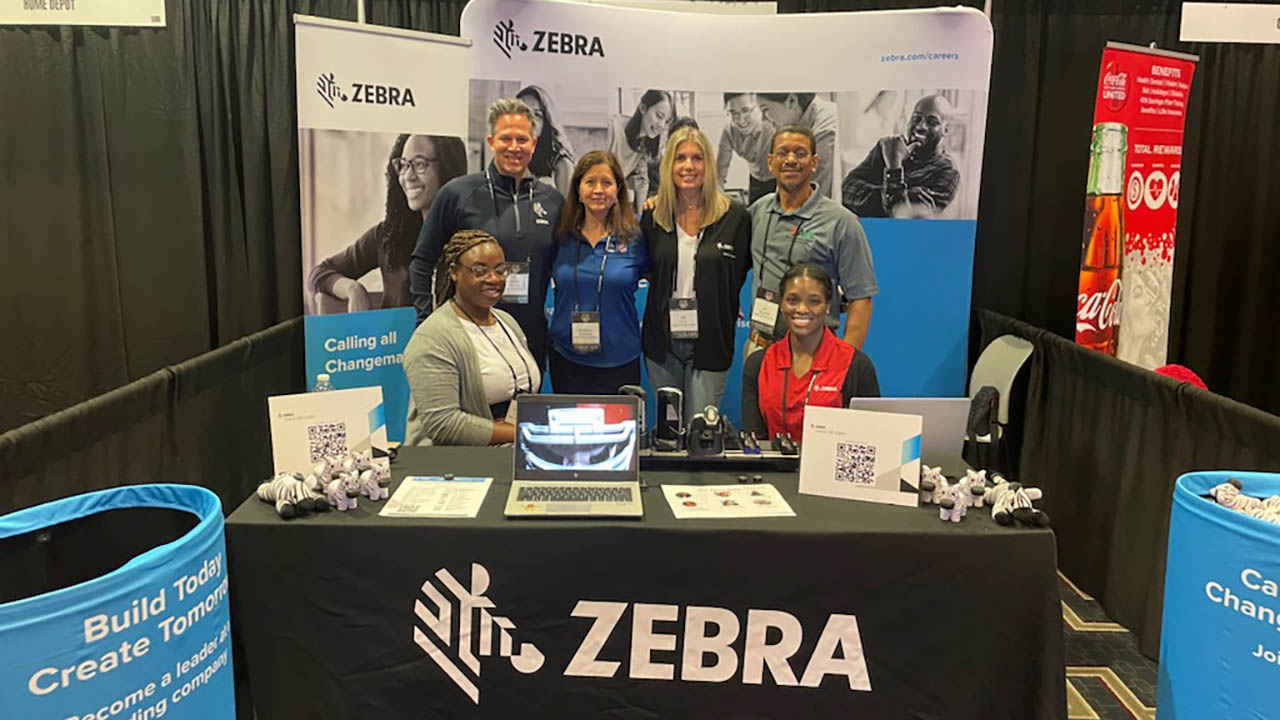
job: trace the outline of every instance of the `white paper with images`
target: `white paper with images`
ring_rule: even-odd
[[[687,485],[662,485],[663,493],[676,519],[713,519],[771,517],[795,517],[795,512],[772,484],[750,484],[701,486]]]
[[[800,454],[799,492],[807,494],[908,506],[918,505],[921,442],[923,419],[918,415],[877,412],[810,406],[805,411],[803,441]]]
[[[379,513],[381,517],[402,518],[475,518],[492,483],[492,477],[456,477],[449,479],[439,476],[407,476]]]
[[[379,386],[269,397],[268,401],[274,468],[275,472],[307,473],[327,456],[370,450],[376,462],[386,459],[388,446],[382,390]]]

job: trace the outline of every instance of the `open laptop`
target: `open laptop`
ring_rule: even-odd
[[[643,517],[639,484],[640,398],[632,395],[600,396],[549,395],[522,395],[517,397],[513,481],[504,513],[511,518],[553,517]]]
[[[970,405],[970,398],[871,398],[855,397],[850,400],[850,409],[918,415],[922,416],[921,460],[924,465],[941,466],[943,474],[949,476],[963,475],[968,467],[962,457],[963,444]]]

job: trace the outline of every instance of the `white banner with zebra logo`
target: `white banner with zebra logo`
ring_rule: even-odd
[[[852,13],[726,14],[542,0],[471,0],[462,13],[461,32],[473,40],[470,125],[473,137],[484,133],[486,107],[497,97],[516,96],[531,104],[540,122],[538,154],[530,161],[530,172],[565,192],[570,169],[587,151],[607,149],[619,158],[631,192],[640,201],[657,190],[658,159],[673,128],[697,126],[716,150],[718,179],[729,198],[748,205],[773,191],[773,179],[765,159],[774,128],[796,122],[814,132],[817,190],[858,216],[873,255],[876,287],[850,277],[875,300],[863,349],[874,362],[883,396],[936,397],[964,396],[973,262],[992,49],[992,26],[979,10],[958,7]],[[726,415],[736,422],[741,391],[740,353],[731,366],[723,396]],[[488,147],[475,143],[468,161],[473,170],[488,164]],[[740,293],[739,308],[750,308],[755,292],[750,278]],[[742,347],[749,331],[744,317],[736,326],[734,347]],[[825,242],[824,230],[810,225],[805,242]]]
[[[301,233],[307,388],[313,388],[319,374],[327,374],[333,389],[381,386],[386,407],[387,437],[395,442],[403,440],[409,390],[401,363],[403,350],[415,328],[408,268],[418,232],[440,186],[466,171],[467,99],[470,42],[461,38],[295,15]]]

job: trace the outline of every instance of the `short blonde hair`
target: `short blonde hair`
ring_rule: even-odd
[[[488,116],[488,127],[490,136],[495,135],[498,119],[505,115],[522,115],[528,120],[531,130],[534,121],[534,117],[531,109],[524,101],[514,97],[497,98],[489,107]]]
[[[673,132],[668,139],[660,166],[660,178],[653,216],[655,222],[666,231],[674,232],[677,200],[677,193],[672,175],[675,155],[681,144],[689,142],[697,146],[704,156],[704,173],[700,197],[702,210],[698,223],[700,229],[715,223],[729,210],[730,199],[720,190],[714,154],[706,137],[697,127],[685,126]]]

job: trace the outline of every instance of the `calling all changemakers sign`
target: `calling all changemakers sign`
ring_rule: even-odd
[[[1179,196],[1184,118],[1196,56],[1109,42],[1103,52],[1094,112],[1079,281],[1075,342],[1151,370],[1165,363],[1167,351],[1176,218]]]

